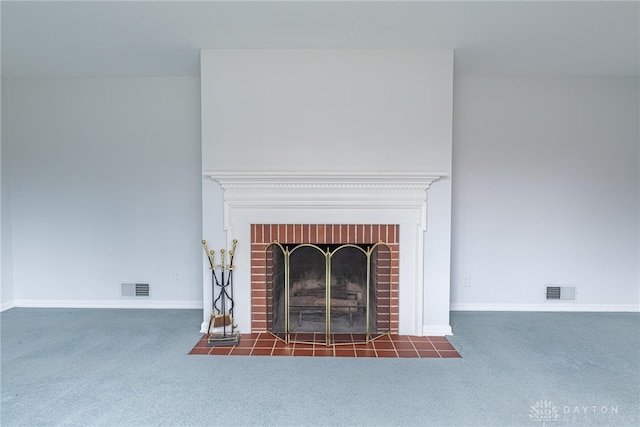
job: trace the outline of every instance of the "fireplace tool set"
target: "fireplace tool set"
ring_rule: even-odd
[[[220,264],[215,264],[215,250],[208,250],[206,240],[202,240],[203,249],[208,259],[210,265],[212,285],[212,311],[207,331],[207,339],[209,347],[236,345],[240,342],[240,335],[236,330],[237,325],[234,324],[233,273],[234,266],[233,261],[237,242],[234,238],[232,249],[228,252],[229,256],[229,264],[226,263],[226,257],[224,248],[220,250],[221,259]],[[219,330],[216,332],[212,333],[212,328]],[[219,269],[219,275],[216,273]]]

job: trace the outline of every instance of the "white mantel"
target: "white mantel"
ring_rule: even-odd
[[[443,172],[424,173],[418,172],[377,173],[373,172],[249,172],[207,171],[202,174],[217,181],[222,186],[224,202],[224,224],[228,243],[235,238],[239,241],[235,257],[234,288],[236,321],[241,332],[249,332],[251,308],[250,229],[251,224],[271,223],[288,224],[400,224],[399,333],[414,335],[442,335],[451,333],[447,318],[438,324],[424,327],[425,299],[430,299],[430,293],[447,295],[446,304],[448,304],[449,283],[426,283],[424,272],[424,241],[428,214],[427,191],[434,182],[448,175]],[[205,267],[203,290],[205,305],[203,316],[202,332],[206,331],[211,308],[205,303],[211,300],[210,275]],[[445,245],[444,251],[449,251],[449,246]]]

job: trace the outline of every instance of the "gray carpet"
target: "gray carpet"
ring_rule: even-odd
[[[203,426],[212,425],[235,426],[428,426],[578,426],[587,425],[640,426],[640,313],[452,313],[453,337],[449,337],[463,359],[377,359],[232,356],[226,357],[187,355],[200,336],[201,311],[188,310],[12,309],[1,313],[1,426]]]

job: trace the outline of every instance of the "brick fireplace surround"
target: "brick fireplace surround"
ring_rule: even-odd
[[[272,241],[295,243],[324,244],[371,244],[381,241],[386,243],[391,250],[391,299],[390,303],[391,313],[391,320],[390,331],[398,334],[398,292],[399,270],[399,229],[398,225],[348,224],[251,224],[251,332],[263,332],[267,330],[267,315],[266,311],[268,306],[265,278],[265,250]]]

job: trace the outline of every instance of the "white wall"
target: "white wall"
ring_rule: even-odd
[[[12,257],[10,204],[8,170],[8,162],[5,154],[6,140],[6,122],[5,117],[6,109],[4,106],[4,97],[2,96],[4,80],[0,81],[0,311],[13,307],[14,303],[14,291],[12,279]],[[1,62],[1,53],[0,56],[0,70],[2,69]],[[1,7],[0,9],[0,23],[1,21]]]
[[[230,49],[202,51],[203,170],[232,171],[236,170],[303,171],[396,171],[400,168],[409,171],[451,171],[451,133],[453,56],[450,50],[409,50],[359,49],[329,50]]]
[[[8,149],[7,136],[7,123],[6,116],[7,110],[4,95],[7,91],[0,89],[1,108],[0,115],[0,124],[1,128],[0,135],[0,231],[1,238],[0,241],[0,279],[1,283],[0,292],[0,311],[8,309],[14,306],[13,266],[12,253],[12,231],[10,185],[9,174],[10,166],[7,154]],[[0,88],[4,88],[5,82],[3,78]]]
[[[202,255],[199,242],[203,235],[219,247],[220,229],[201,232],[201,189],[199,83],[197,78],[31,79],[8,78],[2,90],[2,304],[15,300],[19,305],[116,306],[193,306],[202,304]],[[453,309],[637,309],[639,281],[639,182],[638,79],[516,78],[462,76],[454,84],[453,196],[452,303]],[[574,285],[578,287],[578,302],[561,306],[543,302],[543,288],[546,283]],[[117,284],[131,280],[150,281],[153,298],[143,301],[120,301]],[[220,221],[222,206],[208,203],[205,210]],[[221,195],[218,185],[206,180],[210,187],[215,198]],[[182,284],[173,284],[172,272],[182,273]],[[463,276],[470,275],[470,288],[463,287]]]
[[[10,164],[13,253],[13,272],[16,306],[147,307],[201,307],[201,206],[199,82],[196,78],[8,78],[6,87],[8,138],[8,153]],[[120,299],[120,284],[124,281],[150,282],[151,299]],[[179,273],[181,283],[174,283],[173,272]]]
[[[637,78],[508,78],[467,76],[456,79],[454,93],[454,123],[452,309],[496,309],[639,310],[639,266],[639,86]],[[578,295],[575,303],[544,302],[544,284],[577,286]],[[470,277],[470,287],[462,286],[466,275]]]
[[[5,113],[3,92],[4,80],[0,81],[0,311],[13,307],[14,302],[13,283],[12,285],[11,234],[10,207],[8,172],[8,163],[4,154],[6,143],[6,133],[5,128],[2,124],[7,122],[4,117]],[[1,64],[1,54],[0,57],[0,70],[2,69]],[[0,23],[1,21],[1,7],[0,9]]]

